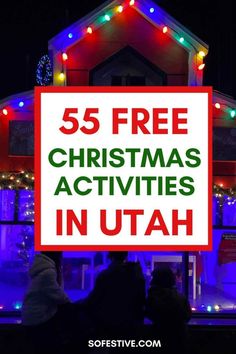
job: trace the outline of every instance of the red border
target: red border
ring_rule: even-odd
[[[111,250],[120,251],[124,250],[133,251],[211,251],[212,249],[212,162],[212,91],[212,87],[199,86],[195,87],[179,86],[175,86],[157,87],[153,86],[149,87],[118,87],[102,86],[98,87],[94,86],[80,86],[58,87],[53,86],[49,87],[35,87],[35,251],[109,251]],[[80,245],[70,246],[50,246],[41,245],[41,217],[40,213],[41,209],[41,128],[41,93],[62,93],[64,92],[69,93],[83,92],[94,93],[92,92],[107,93],[105,92],[113,93],[132,92],[137,93],[141,92],[150,93],[154,92],[161,93],[174,93],[178,92],[183,93],[208,93],[208,245],[201,246],[197,245],[193,245],[189,246],[185,245],[170,246],[156,245],[149,245],[145,246],[141,245],[127,245],[123,246],[119,245],[115,246],[111,245],[78,246]]]

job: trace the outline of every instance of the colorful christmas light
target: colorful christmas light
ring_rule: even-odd
[[[101,24],[103,22],[109,22],[114,14],[123,12],[126,6],[128,5],[125,5],[125,6],[121,4],[109,9],[107,13],[103,14],[102,17],[98,18],[93,25],[94,27],[88,26],[85,30],[88,34],[92,34],[97,25],[97,24]],[[178,40],[181,44],[185,44],[187,46],[192,43],[185,42],[185,38],[179,33],[174,29],[172,29],[171,34],[174,38]],[[199,57],[203,58],[206,54],[206,52],[202,50],[197,51],[197,50],[198,49],[194,48]],[[148,10],[151,14],[155,12],[157,12],[156,11],[155,7],[151,6]],[[163,33],[167,33],[169,29],[168,28],[165,24],[162,28]],[[135,0],[131,0],[127,3],[131,6],[136,5],[136,1]],[[70,38],[70,39],[74,37],[74,34],[71,32],[66,35]],[[159,26],[162,26],[161,23],[158,23]],[[137,7],[139,7],[139,3],[137,3]],[[61,75],[61,80],[63,80],[62,76]],[[79,36],[79,38],[81,37],[83,36]]]
[[[20,310],[22,307],[22,302],[18,301],[14,303],[13,306],[15,310]]]
[[[68,60],[68,56],[67,53],[63,52],[62,55],[62,59],[64,62]]]
[[[36,75],[37,83],[44,86],[49,85],[52,81],[52,66],[50,60],[48,56],[44,56],[40,60]],[[111,21],[111,14],[117,13],[121,13],[125,7],[121,5],[119,5],[114,8],[109,10],[109,12],[102,16],[99,20]],[[235,108],[228,107],[217,102],[214,107],[217,109],[221,109],[229,114],[232,119],[236,116],[236,112]],[[172,29],[171,34],[176,39],[181,43],[185,43],[185,38],[181,34],[176,31]],[[202,59],[206,56],[206,52],[203,50],[199,50],[195,49],[198,56]],[[63,71],[57,75],[60,81],[64,82],[66,78],[64,71]],[[94,29],[89,25],[85,30],[88,34],[92,34]],[[205,63],[201,63],[195,68],[201,71],[205,68]],[[165,24],[162,28],[162,32],[165,34],[170,30]],[[63,52],[62,55],[62,60],[64,61],[68,60],[67,54]],[[2,114],[6,116],[9,112],[6,108],[2,109]],[[72,39],[75,35],[71,32],[67,33],[68,38]],[[19,101],[18,105],[21,109],[24,105],[24,101]],[[131,6],[137,3],[133,0],[131,0],[127,3]],[[151,13],[155,13],[155,8],[150,6],[149,11]],[[188,44],[186,41],[186,45]],[[136,5],[139,6],[139,4]]]
[[[65,80],[65,76],[64,72],[61,72],[59,75],[59,77],[60,81],[64,81]]]
[[[203,63],[199,65],[198,68],[199,71],[203,70],[205,67],[205,63]]]
[[[26,190],[30,190],[34,189],[34,176],[32,172],[28,171],[29,172],[22,171],[20,172],[4,172],[0,174],[0,190],[9,189],[16,190],[20,190],[24,189]]]
[[[169,28],[162,23],[162,15],[158,16],[159,15],[156,6],[150,6],[143,11],[142,4],[133,0],[127,0],[129,1],[119,4],[119,2],[116,6],[108,8],[104,8],[106,12],[96,19],[94,19],[94,23],[91,23],[92,27],[85,27],[84,33],[88,33],[89,34],[93,33],[95,29],[101,25],[102,23],[109,22],[114,15],[123,12],[128,5],[131,6],[135,5],[139,9],[146,15],[148,11],[151,15],[152,14],[157,12],[157,17],[156,15],[155,21],[162,29],[163,33],[166,33],[171,29],[170,34],[174,39],[179,41],[182,44],[189,48],[192,47],[192,51],[194,49],[196,55],[197,55],[201,58],[205,57],[207,53],[207,48],[205,51],[203,45],[200,47],[193,45],[191,39],[187,41],[184,37],[184,32],[182,32],[175,27],[171,28],[171,26]],[[76,36],[76,40],[81,39],[84,35],[80,33],[79,27]],[[71,39],[75,36],[74,29],[73,32],[67,32],[67,37]],[[57,46],[59,46],[59,40],[56,40]],[[64,43],[62,40],[61,43]],[[63,44],[64,49],[65,45]],[[194,69],[197,70],[197,67]]]
[[[221,104],[223,103],[216,102],[215,104],[214,102],[214,107],[219,110],[221,109],[221,110],[229,115],[230,115],[231,118],[235,118],[236,114],[236,109],[228,106],[225,104]]]
[[[24,102],[22,101],[21,100],[18,104],[18,105],[20,108],[24,107]]]
[[[92,27],[88,26],[90,27],[87,27],[87,32],[88,34],[92,34],[93,32]]]
[[[236,111],[235,110],[231,110],[230,114],[231,118],[234,118],[236,115]]]
[[[217,102],[212,104],[214,105],[214,107],[219,110],[221,109],[223,111],[231,115],[229,116],[233,119],[236,115],[236,109],[233,109],[229,107],[226,105],[222,105],[221,103]],[[7,116],[9,113],[9,109],[7,108],[3,108],[0,112],[0,116],[2,113],[2,115]],[[59,79],[62,81],[66,80],[65,79],[65,73],[62,71],[59,75]],[[22,100],[17,103],[18,107],[22,108],[25,106],[25,102]],[[168,31],[168,27],[166,26],[162,28],[163,33],[165,33]],[[62,53],[62,57],[63,57],[65,61],[68,57],[66,53]],[[198,70],[203,70],[206,64],[202,63],[202,67],[199,66]],[[87,31],[88,33],[92,33],[92,28],[88,26]],[[10,109],[13,111],[14,111],[14,105],[15,103],[13,101],[13,108]]]
[[[110,17],[107,13],[104,17],[107,22],[110,21],[111,18]]]
[[[209,312],[209,313],[213,311],[218,312],[221,310],[222,310],[222,309],[221,305],[214,305],[210,304],[206,306],[203,304],[202,304],[199,309],[201,311],[205,311]],[[198,308],[194,307],[191,308],[193,312],[198,310]]]
[[[200,58],[204,58],[206,55],[207,54],[203,51],[199,51],[198,54]]]
[[[217,198],[217,202],[221,207],[225,204],[230,205],[234,205],[236,202],[236,185],[231,187],[232,188],[224,188],[224,185],[221,183],[220,185],[216,185],[216,183],[213,187],[213,195]]]
[[[164,34],[168,32],[168,27],[166,26],[164,26],[162,30],[162,31]]]
[[[207,307],[207,312],[211,312],[212,311],[212,307],[213,306],[209,305]]]

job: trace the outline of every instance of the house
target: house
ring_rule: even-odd
[[[48,42],[48,57],[44,56],[40,61],[37,72],[37,80],[39,84],[61,86],[85,86],[89,85],[136,86],[152,85],[161,86],[202,86],[205,65],[204,59],[208,52],[209,46],[169,15],[156,4],[150,0],[113,1],[109,0],[89,14],[64,30]],[[214,182],[213,225],[213,252],[200,255],[199,265],[194,257],[190,263],[191,274],[195,273],[191,297],[193,305],[201,312],[200,293],[207,299],[211,298],[216,288],[222,292],[214,303],[227,303],[226,310],[234,309],[236,301],[235,295],[236,253],[235,245],[236,233],[236,122],[236,100],[219,92],[213,92],[213,117],[214,157],[213,168]],[[27,241],[33,234],[33,203],[34,159],[33,136],[34,110],[34,91],[29,91],[10,96],[0,101],[0,134],[1,140],[0,165],[0,258],[6,262],[17,256],[26,264],[31,256],[32,242],[26,247]],[[158,256],[154,255],[141,256],[144,266],[155,263]],[[230,234],[232,250],[230,255],[225,251],[224,242]],[[178,263],[179,255],[163,255],[168,263]],[[223,260],[221,264],[218,262],[220,253]],[[0,280],[4,272],[0,271]]]

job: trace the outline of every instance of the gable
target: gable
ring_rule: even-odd
[[[202,70],[198,70],[203,61],[203,57],[207,54],[208,46],[176,21],[164,11],[159,6],[148,0],[128,1],[121,3],[115,0],[107,2],[87,16],[77,22],[63,31],[49,42],[49,48],[54,65],[54,85],[62,85],[67,84],[66,69],[83,71],[90,70],[93,66],[98,64],[99,60],[103,60],[112,55],[126,45],[130,45],[135,49],[143,54],[147,55],[147,59],[155,63],[158,57],[158,67],[168,73],[176,69],[176,74],[180,73],[185,76],[188,71],[187,85],[198,85],[202,83]],[[64,63],[61,58],[62,52],[68,55],[68,62]],[[86,71],[80,75],[84,77],[82,81],[86,83]],[[88,66],[86,69],[84,63],[84,61]],[[80,59],[80,68],[78,68],[79,64]]]
[[[75,76],[78,74],[78,80],[73,83],[79,85],[84,85],[88,84],[88,79],[90,71],[96,66],[104,61],[127,46],[131,47],[143,56],[155,66],[167,75],[167,86],[175,83],[178,76],[179,84],[184,85],[188,85],[188,61],[189,55],[185,48],[179,45],[171,38],[155,27],[132,8],[128,8],[121,16],[117,16],[111,19],[106,25],[99,28],[91,35],[84,38],[68,49],[67,54],[68,58],[66,65],[65,72],[73,72]],[[70,85],[70,81],[67,78],[67,85]]]

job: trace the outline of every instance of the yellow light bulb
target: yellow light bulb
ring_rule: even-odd
[[[62,81],[66,80],[65,79],[65,75],[62,71],[59,75],[59,79]]]
[[[200,56],[198,57],[204,58],[206,55],[207,54],[203,51],[199,51],[198,55]]]

